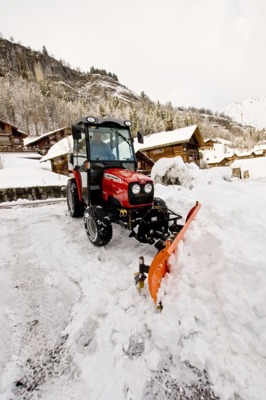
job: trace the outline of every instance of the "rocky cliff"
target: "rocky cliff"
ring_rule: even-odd
[[[107,74],[105,75],[87,73],[83,73],[72,69],[61,62],[48,55],[47,51],[39,52],[10,41],[0,38],[0,76],[5,76],[11,74],[21,77],[26,80],[40,84],[52,82],[63,85],[70,98],[76,97],[80,97],[86,100],[88,96],[94,95],[99,96],[103,87],[107,93],[114,96],[117,95],[124,101],[136,101],[138,96]]]
[[[47,54],[40,52],[34,51],[19,44],[10,42],[7,40],[0,38],[0,75],[3,76],[11,72],[25,79],[38,82],[48,79],[60,79],[64,81],[70,81],[77,80],[79,73],[65,66],[60,62],[51,57]]]

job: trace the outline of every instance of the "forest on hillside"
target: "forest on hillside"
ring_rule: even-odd
[[[130,119],[133,125],[132,131],[134,136],[139,129],[146,135],[156,132],[167,131],[190,125],[198,125],[205,139],[217,137],[232,141],[235,146],[250,148],[259,141],[265,139],[265,130],[257,131],[251,127],[243,127],[238,124],[234,124],[229,118],[219,114],[214,114],[209,110],[192,108],[174,107],[170,102],[163,105],[158,102],[154,102],[142,91],[138,100],[130,102],[108,93],[104,86],[100,89],[100,94],[97,98],[79,95],[69,95],[70,88],[62,82],[55,82],[46,80],[39,83],[27,80],[12,74],[8,74],[0,77],[0,119],[13,124],[31,136],[40,135],[72,124],[82,116],[91,115]]]
[[[71,125],[82,116],[91,115],[132,120],[132,131],[134,136],[140,130],[146,135],[162,131],[167,131],[190,125],[198,125],[205,140],[213,138],[222,138],[232,142],[232,146],[247,149],[251,148],[258,142],[266,139],[265,129],[259,131],[250,126],[244,126],[231,120],[229,117],[204,108],[198,109],[194,107],[185,108],[181,106],[175,107],[169,102],[165,104],[153,101],[143,92],[138,96],[119,82],[117,75],[100,68],[92,67],[86,73],[72,68],[62,60],[57,60],[49,53],[44,45],[42,52],[25,47],[19,43],[14,43],[13,37],[9,40],[3,39],[0,32],[0,119],[10,123],[14,125],[31,136],[36,136]],[[36,71],[42,68],[42,78],[36,76]]]

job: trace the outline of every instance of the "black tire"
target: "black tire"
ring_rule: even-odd
[[[87,207],[84,213],[84,223],[85,229],[90,241],[96,246],[100,247],[105,245],[109,243],[112,238],[112,225],[110,219],[106,214],[102,207],[98,206],[90,205],[92,206]]]
[[[82,217],[84,214],[84,203],[79,200],[77,187],[75,179],[73,178],[74,179],[69,179],[67,183],[67,188],[66,192],[67,196],[67,204],[69,212],[71,217],[75,218]]]

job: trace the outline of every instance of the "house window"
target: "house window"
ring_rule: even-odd
[[[10,143],[10,137],[8,136],[4,137],[6,136],[0,136],[0,145],[9,145]]]
[[[157,149],[153,151],[153,154],[159,154],[164,152],[164,149]]]

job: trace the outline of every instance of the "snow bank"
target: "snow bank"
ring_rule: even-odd
[[[0,153],[0,189],[39,186],[57,186],[66,185],[67,177],[63,175],[57,174],[51,171],[50,163],[39,164],[40,157],[35,153]]]
[[[35,152],[0,152],[0,169],[4,169],[8,168],[19,167],[25,166],[33,168],[40,168],[40,166],[39,161],[42,157]]]
[[[0,188],[7,188],[30,187],[39,186],[57,186],[66,185],[68,177],[48,171],[44,170],[27,167],[23,167],[19,168],[9,168],[0,170]]]
[[[154,165],[151,172],[151,176],[155,183],[160,183],[168,185],[173,184],[181,185],[187,188],[192,188],[192,184],[209,184],[216,181],[219,179],[229,180],[230,181],[232,173],[230,167],[224,167],[214,168],[207,170],[202,170],[194,163],[185,164],[181,156],[171,158],[163,158],[157,161]]]

